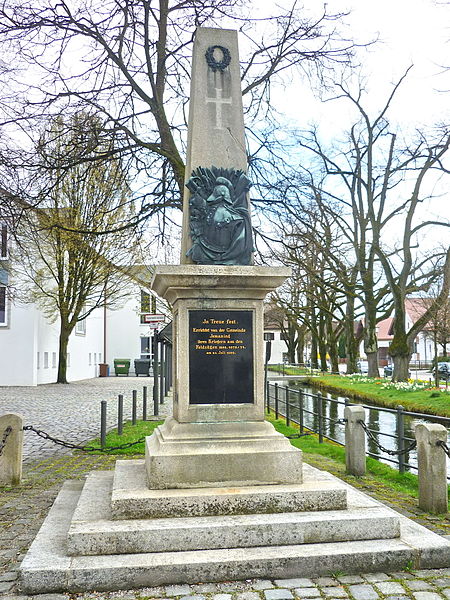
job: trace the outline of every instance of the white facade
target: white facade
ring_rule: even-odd
[[[5,248],[5,239],[0,238],[0,337],[0,386],[32,386],[56,381],[58,368],[59,322],[51,323],[43,314],[35,304],[25,304],[10,295],[11,285],[14,280],[14,271]],[[134,359],[151,357],[152,338],[154,331],[148,324],[141,324],[141,314],[162,308],[156,300],[150,301],[151,296],[146,289],[143,294],[147,299],[147,305],[141,305],[143,295],[138,284],[124,276],[124,287],[129,288],[121,306],[115,310],[96,309],[84,320],[79,322],[69,338],[67,362],[67,378],[68,382],[97,377],[99,373],[99,364],[105,362],[110,364],[110,373],[114,374],[113,363],[114,358],[129,358],[131,362],[130,374],[134,372]]]

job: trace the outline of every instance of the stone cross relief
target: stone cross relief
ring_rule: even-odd
[[[222,89],[218,87],[215,87],[215,92],[216,96],[213,98],[206,97],[206,103],[214,103],[216,110],[216,119],[214,129],[221,129],[219,130],[225,129],[222,120],[222,105],[227,104],[232,105],[232,98],[222,98]]]

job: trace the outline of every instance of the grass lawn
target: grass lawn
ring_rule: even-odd
[[[104,449],[89,453],[91,454],[98,454],[103,453],[115,455],[127,455],[131,456],[138,455],[142,455],[145,453],[144,438],[150,435],[157,426],[162,424],[164,421],[137,421],[136,425],[132,425],[131,422],[126,422],[123,427],[123,434],[119,436],[116,429],[111,430],[106,437],[106,445]],[[113,448],[130,443],[133,443],[139,440],[143,440],[138,443],[127,448],[116,450],[110,450]],[[100,439],[98,437],[87,445],[100,449]]]
[[[350,376],[344,376],[321,374],[317,376],[310,376],[303,380],[307,384],[361,400],[365,402],[392,408],[402,405],[405,409],[411,411],[450,417],[450,390],[438,389],[428,382],[417,382],[413,379],[408,384],[393,384],[384,378],[372,379],[360,375]],[[287,374],[304,374],[305,370],[292,367],[286,369]]]

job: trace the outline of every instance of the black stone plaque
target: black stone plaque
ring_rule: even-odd
[[[253,403],[253,313],[249,310],[238,311],[224,310],[191,310],[189,314],[189,376],[190,404],[224,404]]]

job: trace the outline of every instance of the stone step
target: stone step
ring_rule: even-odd
[[[407,565],[419,569],[448,567],[450,563],[450,542],[401,516],[401,537],[396,539],[311,544],[194,551],[71,557],[67,555],[66,542],[68,529],[81,492],[81,482],[66,482],[21,566],[22,591],[29,594],[60,592],[76,593],[91,590],[112,590],[181,583],[225,581],[254,578],[273,578],[316,577],[338,571],[349,573],[387,572],[400,570]]]
[[[227,547],[232,548],[259,546],[296,545],[301,544],[372,539],[385,539],[398,537],[400,533],[399,520],[397,516],[387,512],[385,508],[379,506],[365,507],[355,507],[350,510],[312,512],[198,517],[138,520],[112,520],[110,506],[113,474],[109,472],[94,472],[88,476],[75,511],[68,534],[68,554],[73,555],[91,555],[201,550]]]
[[[302,484],[262,485],[240,487],[200,488],[153,490],[147,488],[146,481],[145,460],[128,461],[119,459],[116,464],[111,500],[112,519],[134,519],[228,515],[237,514],[251,514],[333,510],[344,510],[347,506],[347,492],[345,486],[337,481],[305,479]]]

